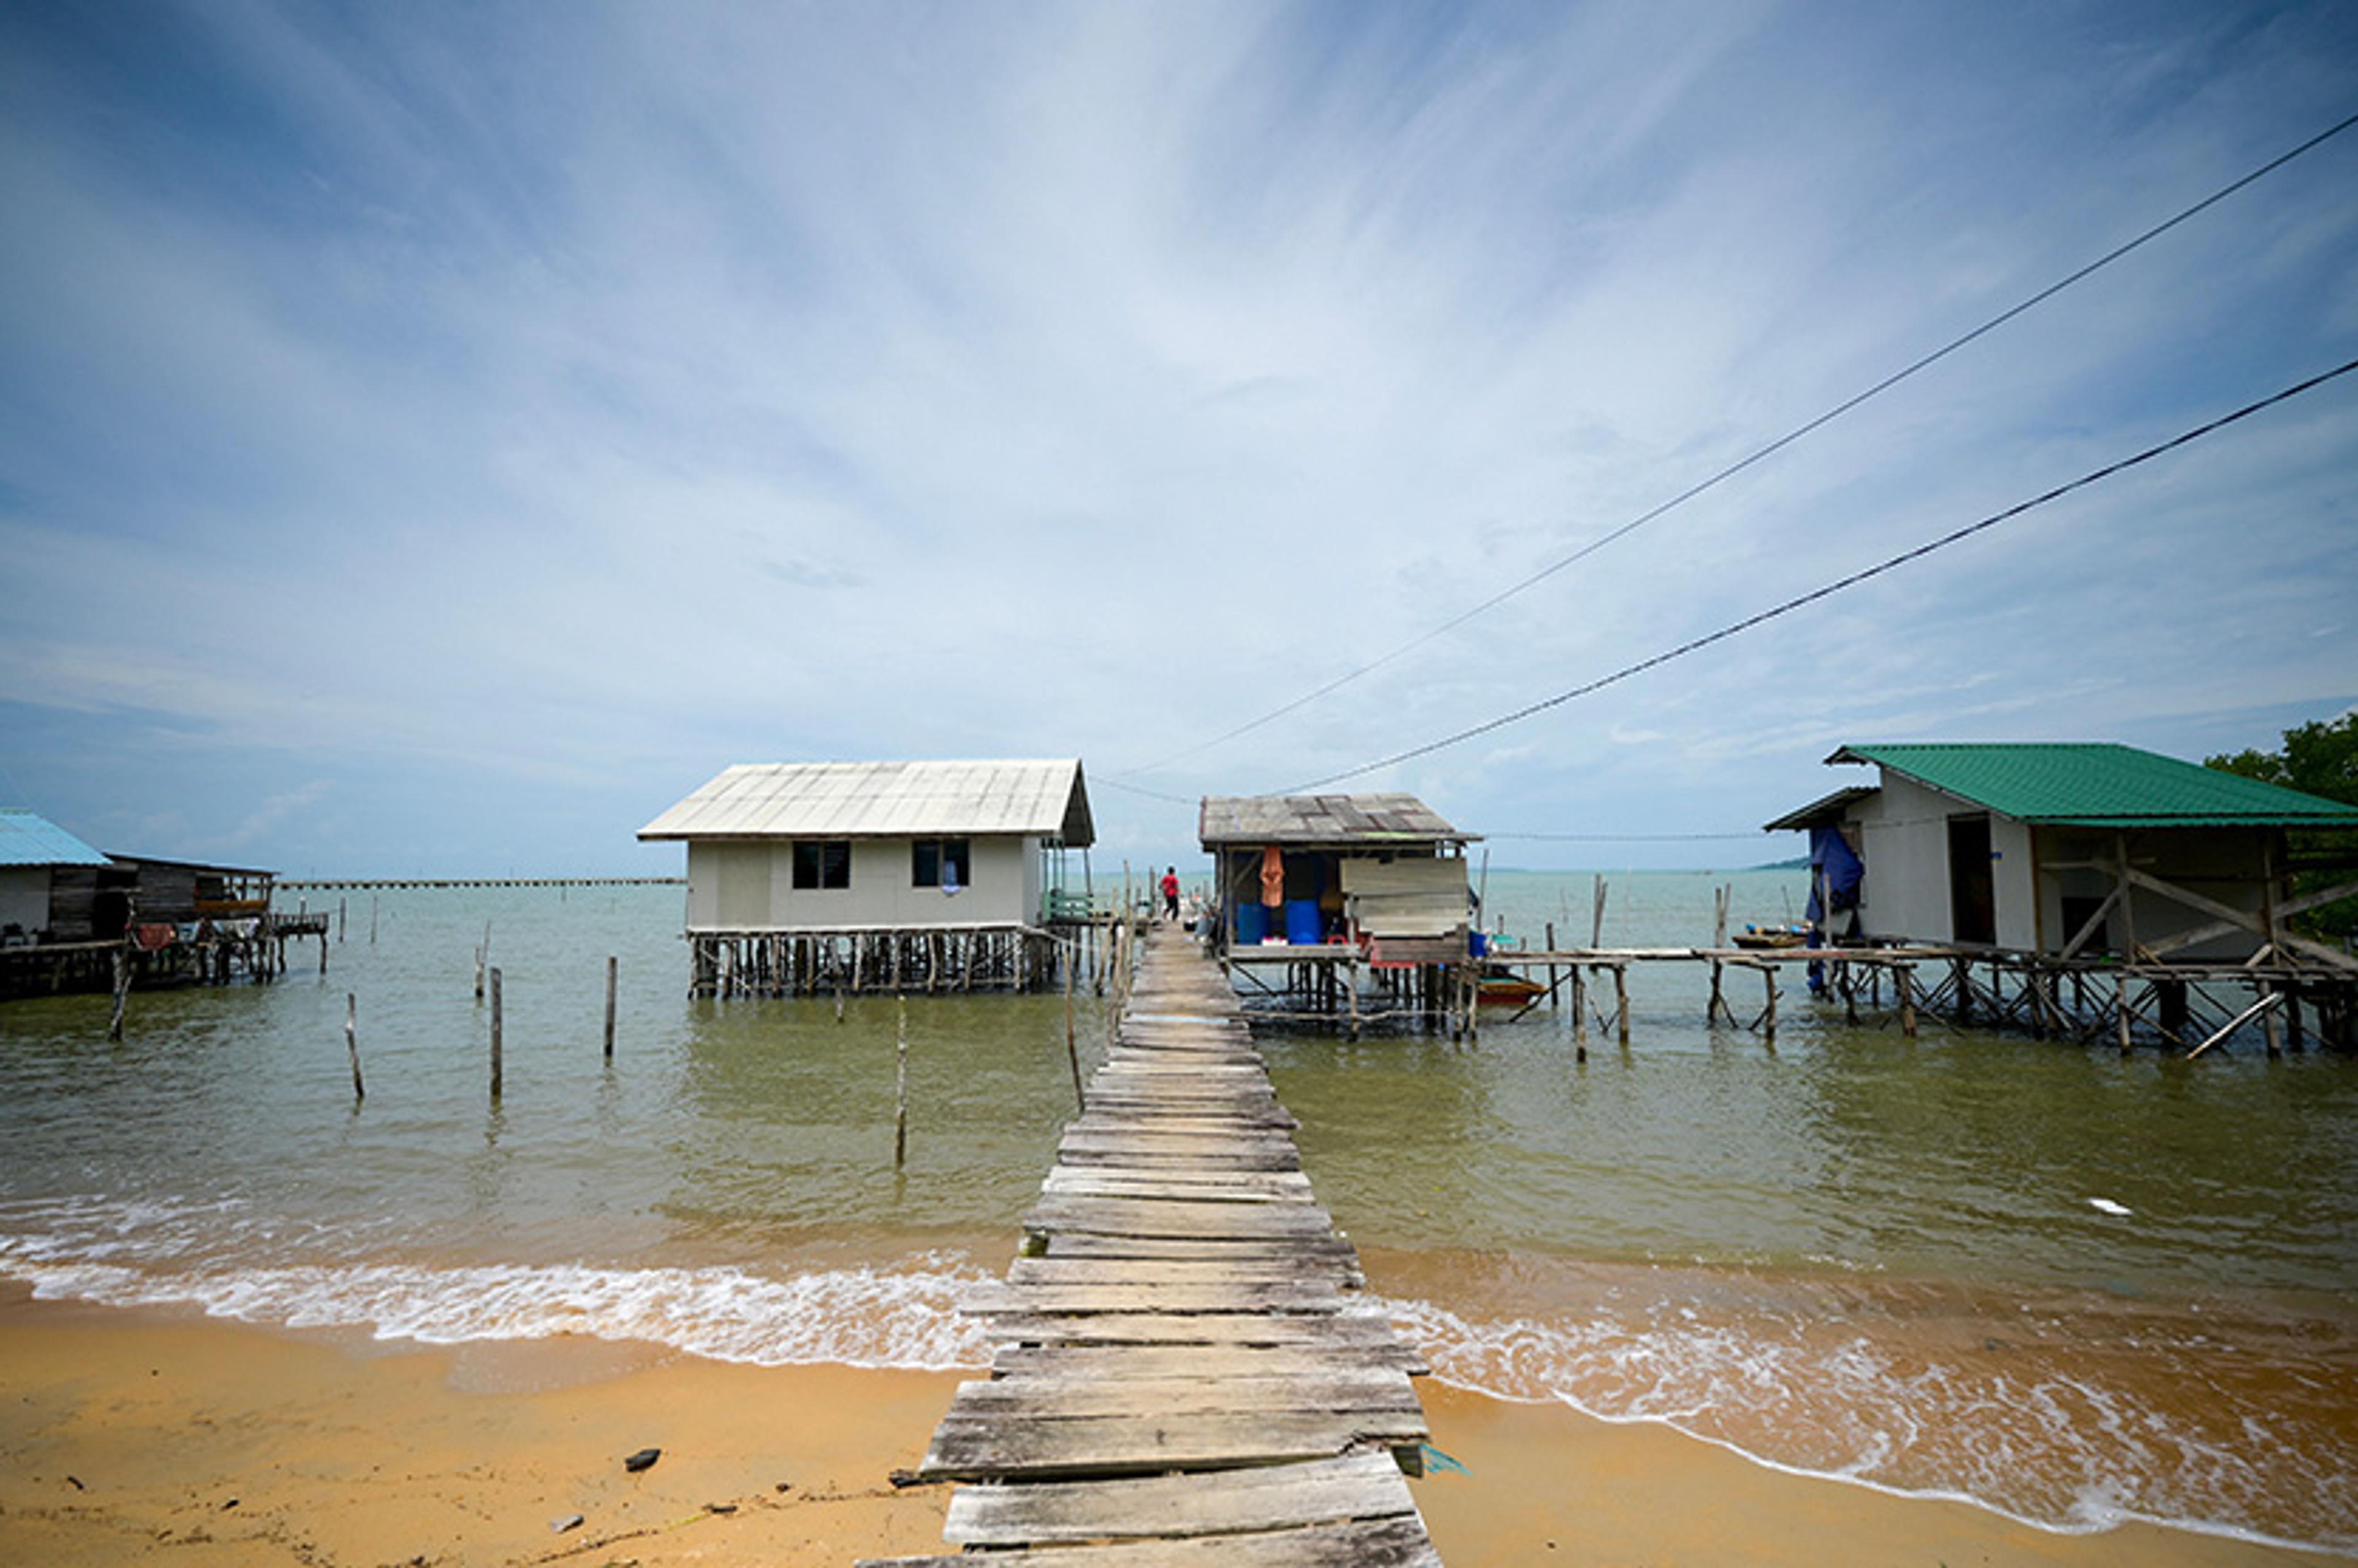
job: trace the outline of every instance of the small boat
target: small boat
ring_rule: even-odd
[[[1747,925],[1742,932],[1733,935],[1731,939],[1736,947],[1752,949],[1781,949],[1800,947],[1806,943],[1810,928],[1804,925],[1795,924],[1787,925],[1764,927]]]
[[[1486,966],[1477,982],[1477,1004],[1487,1006],[1521,1005],[1544,993],[1546,988],[1537,980],[1513,974],[1502,966]]]

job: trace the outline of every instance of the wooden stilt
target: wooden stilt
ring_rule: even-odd
[[[501,1098],[503,1085],[503,1004],[502,974],[498,968],[489,969],[490,1004],[490,1096],[495,1101]]]
[[[1585,973],[1582,966],[1575,963],[1572,968],[1571,981],[1571,1000],[1574,1015],[1575,1062],[1584,1063],[1587,1060],[1587,1009]]]
[[[613,1059],[615,1049],[618,979],[618,957],[609,955],[606,969],[604,1020],[602,1035],[603,1057],[610,1062]]]
[[[1075,1011],[1076,967],[1069,953],[1065,966],[1065,1007],[1068,1058],[1076,1098],[1076,1114],[1086,1114],[1087,1108],[1082,1078],[1078,1064]]]
[[[122,1041],[132,968],[127,935],[114,949],[112,955],[113,1002],[108,1034],[110,1041]]]
[[[364,1099],[365,1090],[356,1035],[356,996],[348,992],[345,1031],[351,1072],[356,1105]]]
[[[896,1051],[896,1084],[894,1165],[897,1172],[904,1167],[907,1138],[907,1067],[908,1053],[905,998],[896,998],[898,1019]]]

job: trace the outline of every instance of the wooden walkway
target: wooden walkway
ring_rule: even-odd
[[[1160,924],[1152,929],[1114,1048],[1087,1087],[1086,1114],[1069,1125],[1009,1274],[964,1304],[991,1320],[999,1343],[990,1379],[963,1383],[919,1470],[920,1477],[963,1482],[948,1506],[945,1540],[1002,1568],[1329,1568],[1440,1563],[1408,1487],[1429,1431],[1410,1378],[1426,1369],[1380,1314],[1353,1300],[1363,1281],[1355,1253],[1314,1199],[1290,1134],[1296,1122],[1277,1100],[1231,990],[1190,938]],[[975,1556],[878,1559],[871,1568],[974,1563]]]

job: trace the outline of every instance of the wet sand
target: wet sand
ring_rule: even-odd
[[[0,1292],[0,1563],[422,1566],[562,1563],[847,1564],[857,1557],[938,1551],[946,1487],[892,1488],[889,1473],[916,1462],[958,1376],[823,1367],[758,1368],[580,1339],[428,1350],[178,1316],[39,1302],[13,1286]],[[2140,1525],[2079,1538],[2041,1532],[1963,1504],[1897,1498],[1839,1483],[1783,1475],[1661,1428],[1607,1425],[1559,1406],[1506,1403],[1427,1383],[1435,1444],[1467,1466],[1415,1484],[1435,1541],[1452,1568],[1490,1564],[1921,1563],[2319,1563],[2329,1558]],[[664,1451],[652,1469],[629,1475],[622,1457],[648,1446]]]

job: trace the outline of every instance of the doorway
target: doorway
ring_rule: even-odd
[[[1989,816],[1981,815],[1951,817],[1947,823],[1952,941],[1994,945],[1996,940],[1995,905]]]

